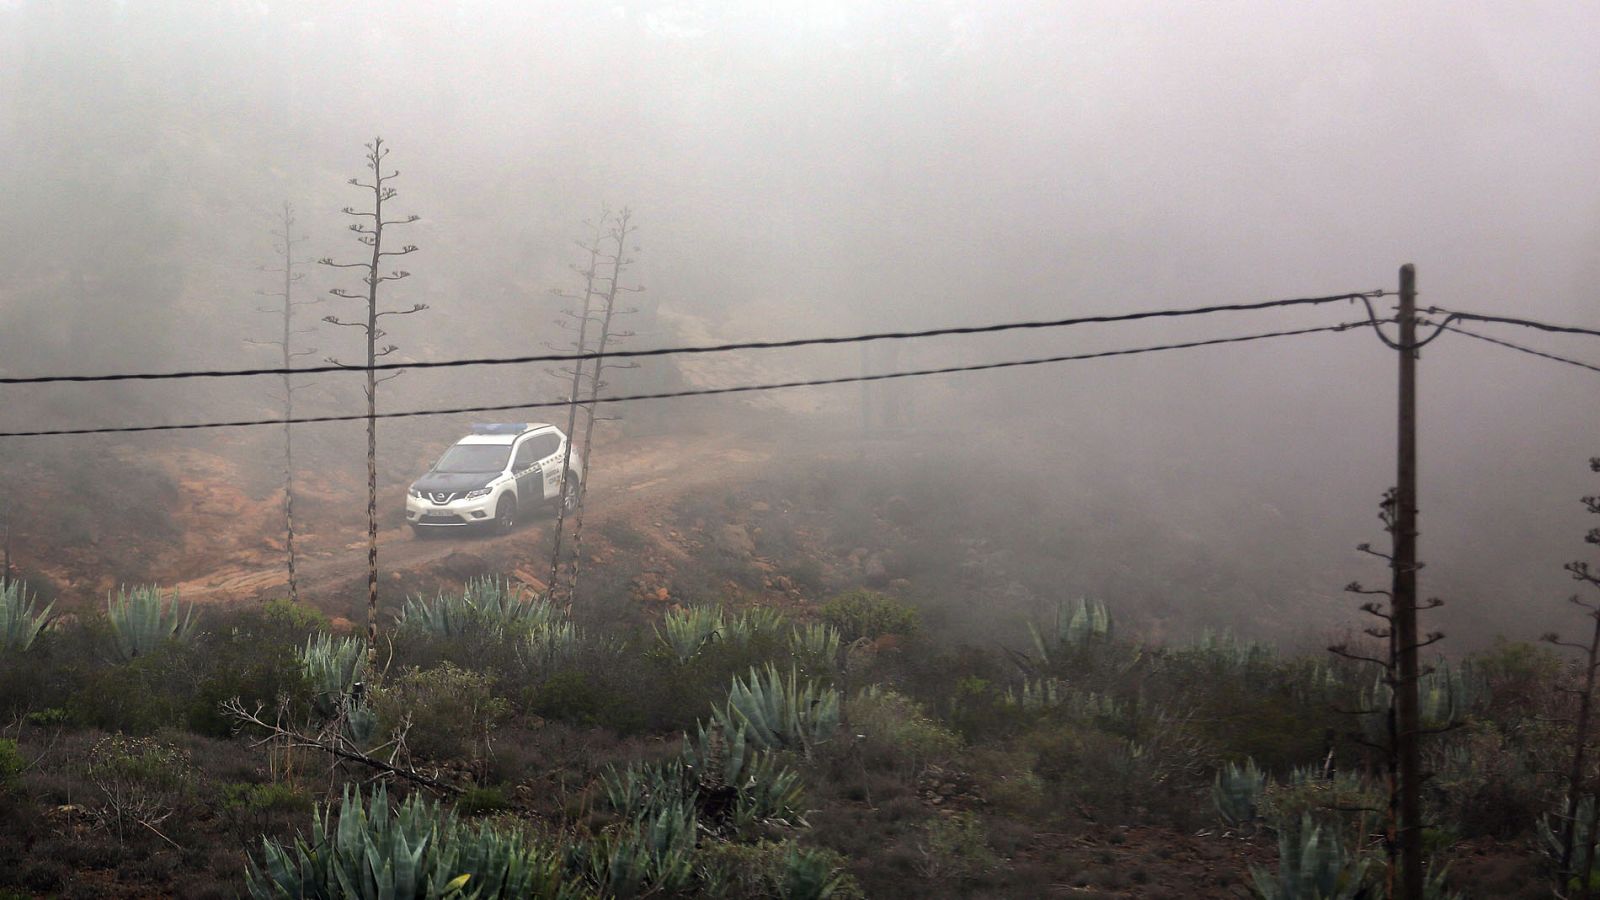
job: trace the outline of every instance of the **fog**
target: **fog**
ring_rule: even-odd
[[[394,209],[422,216],[401,238],[420,247],[386,302],[432,308],[391,322],[401,360],[526,353],[568,339],[552,326],[589,218],[626,204],[641,225],[630,282],[645,285],[633,347],[702,339],[791,337],[1231,303],[1394,287],[1400,264],[1417,264],[1422,304],[1600,326],[1593,304],[1600,256],[1600,9],[1575,4],[695,3],[0,1],[0,369],[12,375],[274,363],[244,339],[271,337],[272,317],[254,313],[271,281],[273,215],[285,200],[296,205],[309,257],[360,258],[340,207],[361,206],[362,144],[381,133],[401,174]],[[1031,473],[1057,503],[1107,499],[1136,521],[1153,520],[1271,588],[1294,584],[1311,622],[1352,619],[1346,581],[1382,582],[1383,570],[1353,545],[1384,542],[1376,504],[1393,479],[1395,357],[1368,330],[900,383],[864,394],[901,410],[898,432],[949,443],[955,471],[933,458],[929,478]],[[1569,623],[1563,562],[1582,557],[1600,391],[1593,373],[1448,334],[1424,351],[1420,371],[1423,590],[1450,602],[1434,619],[1469,642]],[[1359,307],[1340,306],[886,345],[648,364],[613,387],[640,390],[967,363],[1185,341],[1363,319]],[[273,412],[270,383],[5,387],[0,420],[7,430],[193,421]],[[836,387],[771,398],[638,404],[625,413],[638,429],[679,427],[710,410],[759,409],[774,428],[851,430],[862,420],[860,387]],[[560,388],[539,370],[411,374],[381,388],[385,410],[560,397]],[[357,385],[329,375],[306,394],[310,412],[361,412]],[[1496,335],[1600,363],[1595,341],[1500,329]],[[307,338],[324,356],[359,357],[356,334],[324,326]],[[357,285],[338,270],[306,266],[305,296]],[[69,457],[80,444],[53,437],[4,449]],[[418,420],[404,428],[448,444],[460,423]],[[222,437],[118,439],[150,451]],[[356,439],[360,425],[308,429],[308,440]],[[304,318],[353,314],[357,305],[331,298]],[[1243,607],[1229,626],[1260,627],[1259,612]],[[1157,534],[1129,556],[1167,552]]]

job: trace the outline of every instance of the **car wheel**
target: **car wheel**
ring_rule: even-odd
[[[507,533],[513,530],[516,524],[517,501],[515,497],[509,494],[505,494],[501,497],[496,506],[496,512],[494,522],[496,529],[502,533]]]
[[[567,477],[563,481],[563,495],[561,501],[565,513],[572,514],[576,511],[581,494],[581,481],[569,472]]]

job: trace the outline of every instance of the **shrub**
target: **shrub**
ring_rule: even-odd
[[[113,654],[124,663],[149,654],[168,641],[188,642],[193,636],[196,622],[193,603],[184,611],[175,592],[168,603],[156,586],[143,586],[121,590],[107,601],[107,618],[110,628]]]
[[[863,748],[864,758],[869,764],[895,771],[905,777],[915,777],[928,763],[941,762],[959,752],[961,741],[953,732],[927,715],[918,702],[895,691],[877,686],[872,686],[859,692],[849,708],[851,730]]]
[[[465,895],[484,900],[499,898],[576,898],[580,893],[564,880],[562,862],[558,853],[520,833],[483,824],[475,828],[461,824],[454,814],[415,794],[391,811],[386,790],[380,786],[364,804],[358,791],[346,790],[335,827],[332,816],[320,809],[314,814],[312,834],[288,847],[270,838],[263,840],[261,865],[251,859],[245,884],[250,896],[263,900],[287,897],[397,898],[432,899]]]
[[[223,784],[219,792],[217,808],[222,818],[242,844],[250,845],[270,833],[284,830],[292,819],[296,820],[314,809],[314,802],[309,794],[294,785],[282,781],[263,784],[233,782]]]
[[[927,822],[925,839],[918,844],[920,859],[917,868],[922,876],[935,881],[972,879],[999,866],[999,859],[989,847],[981,822],[973,814],[964,812],[944,817],[935,817]]]
[[[820,612],[824,621],[838,629],[842,640],[848,644],[861,639],[876,640],[887,635],[910,636],[918,630],[920,619],[915,609],[885,594],[868,590],[852,590],[836,596],[823,605]]]
[[[0,739],[0,793],[8,790],[13,786],[17,778],[27,766],[25,761],[19,750],[15,740],[7,739]]]
[[[179,810],[188,796],[192,775],[187,755],[175,747],[150,739],[114,734],[101,739],[90,749],[86,774],[102,796],[101,816],[104,821],[115,824],[119,840],[125,838],[128,829],[137,824],[153,830]]]
[[[845,859],[831,850],[803,848],[790,841],[745,845],[714,843],[702,848],[698,855],[703,894],[711,897],[737,899],[778,898],[782,900],[848,900],[864,897],[853,878],[843,871]]]
[[[199,669],[200,660],[191,645],[169,642],[124,664],[88,672],[81,685],[69,698],[67,708],[73,722],[106,730],[148,734],[163,728],[179,726],[188,719],[197,686],[203,679]]]
[[[508,703],[494,693],[494,679],[490,676],[465,670],[447,662],[433,669],[408,671],[398,679],[376,691],[372,703],[383,732],[390,733],[407,717],[412,725],[407,735],[408,746],[417,756],[436,761],[478,757],[480,739],[486,746],[489,733],[509,711]]]
[[[23,653],[29,649],[39,634],[48,626],[54,603],[47,604],[42,610],[37,608],[36,600],[22,581],[9,580],[0,590],[0,658],[9,655]]]

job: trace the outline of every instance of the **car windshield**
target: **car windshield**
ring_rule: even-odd
[[[456,444],[444,453],[434,467],[434,471],[440,473],[458,474],[499,472],[504,470],[510,451],[509,445],[480,444]]]

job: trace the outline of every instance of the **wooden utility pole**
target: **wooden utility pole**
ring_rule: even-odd
[[[1416,371],[1417,360],[1415,268],[1409,262],[1400,268],[1399,345],[1398,449],[1392,562],[1392,624],[1398,659],[1398,670],[1393,688],[1397,722],[1400,792],[1401,900],[1421,900],[1423,894],[1422,825],[1421,821],[1418,686],[1419,677],[1418,654],[1420,644],[1417,623],[1417,546]]]

